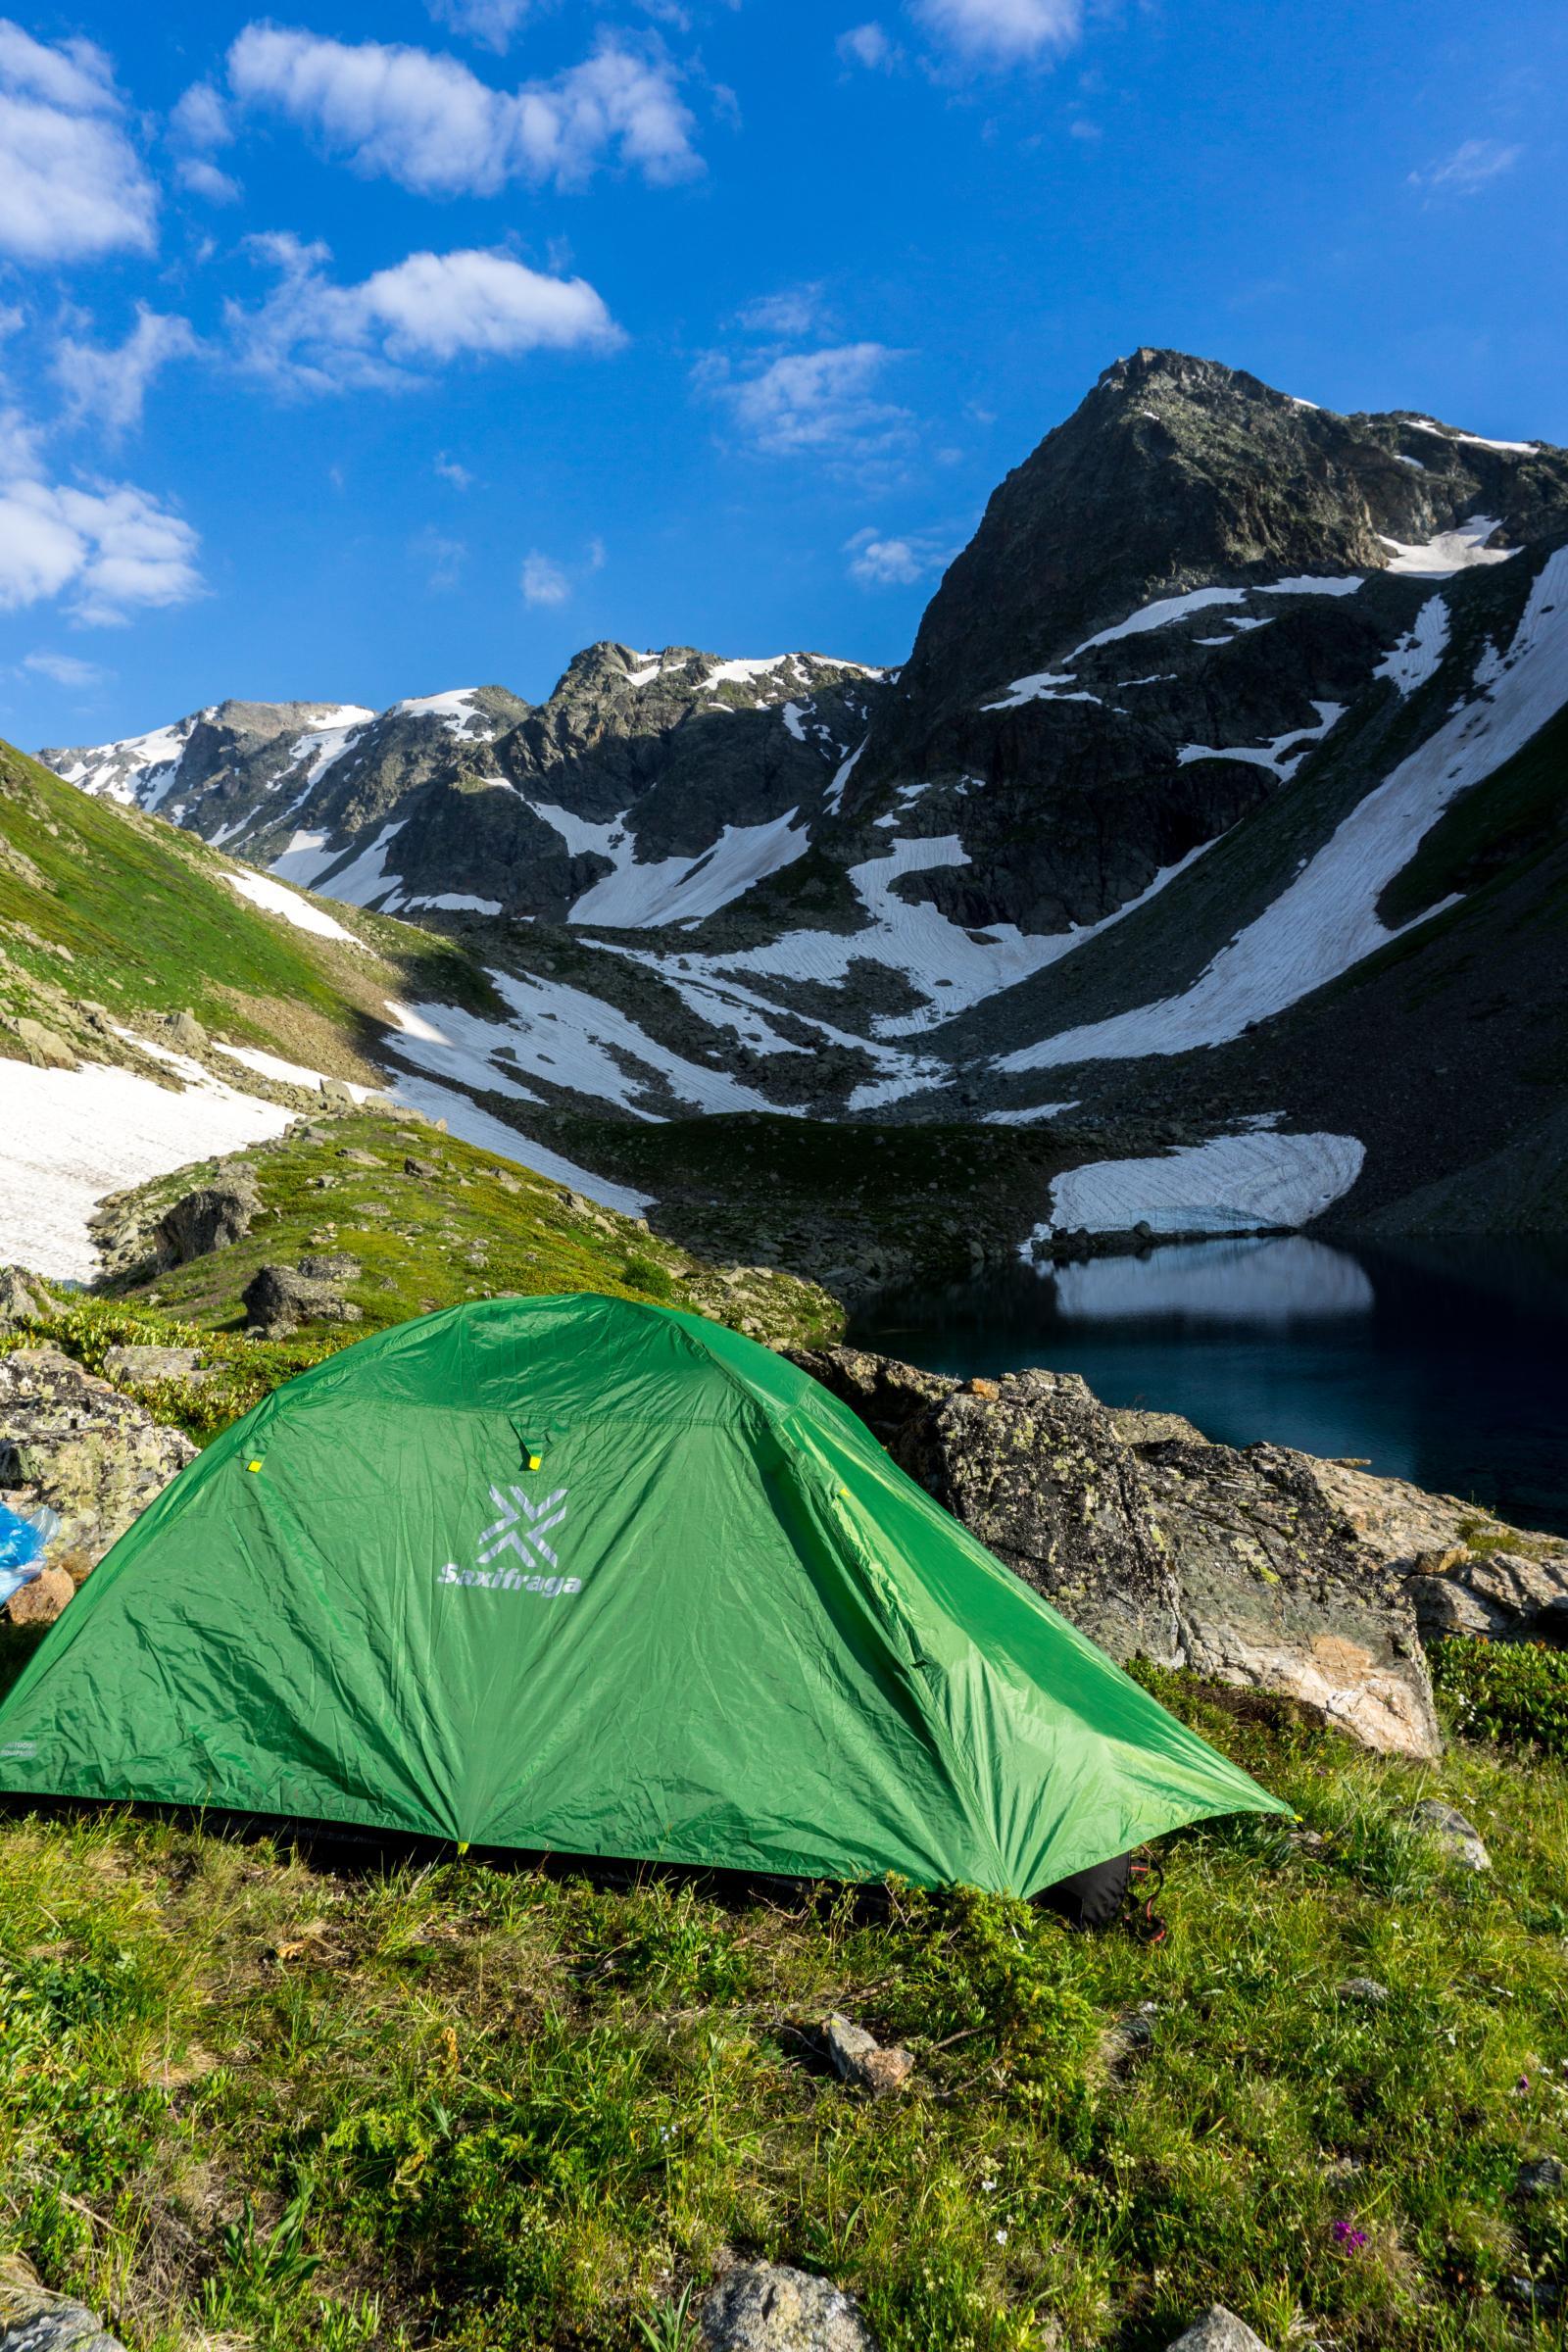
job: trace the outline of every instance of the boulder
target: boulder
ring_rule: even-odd
[[[292,1267],[270,1264],[262,1267],[243,1291],[242,1299],[250,1325],[270,1338],[285,1337],[306,1321],[356,1322],[362,1319],[362,1308],[343,1299],[331,1283],[314,1279]]]
[[[197,1385],[208,1376],[201,1370],[202,1356],[198,1348],[140,1345],[123,1345],[107,1349],[104,1361],[105,1378],[117,1385],[126,1381],[139,1385],[161,1380],[180,1381],[190,1385]]]
[[[22,1348],[0,1357],[0,1500],[23,1517],[47,1504],[63,1522],[49,1548],[49,1564],[80,1579],[198,1450],[182,1432],[159,1424],[142,1408],[52,1348]]]
[[[1378,1981],[1364,1976],[1356,1976],[1344,1981],[1337,1987],[1339,1998],[1352,2005],[1368,2008],[1383,2008],[1391,1999],[1390,1989]]]
[[[178,1052],[188,1055],[198,1056],[208,1052],[210,1042],[207,1032],[187,1009],[164,1015],[161,1026],[170,1046]]]
[[[75,1070],[78,1065],[78,1057],[72,1046],[55,1031],[24,1015],[15,1021],[14,1028],[27,1060],[36,1067]]]
[[[106,2331],[98,2316],[84,2306],[42,2286],[24,2258],[13,2254],[0,2263],[0,2352],[124,2352],[119,2340]]]
[[[357,1106],[353,1092],[347,1083],[331,1077],[324,1077],[320,1079],[319,1091],[323,1105],[334,1111],[354,1111]]]
[[[21,1319],[41,1316],[47,1312],[51,1302],[43,1286],[36,1277],[17,1265],[0,1266],[0,1329]]]
[[[704,2352],[875,2352],[875,2342],[860,2318],[854,2298],[824,2279],[787,2266],[740,2262],[718,2280],[699,2308],[699,2333]]]
[[[1400,1480],[1373,1476],[1354,1464],[1303,1457],[1327,1501],[1347,1519],[1366,1554],[1407,1582],[1422,1636],[1428,1640],[1460,1633],[1497,1641],[1541,1641],[1555,1644],[1568,1643],[1568,1540],[1519,1533],[1468,1500],[1426,1492]]]
[[[298,1259],[298,1271],[309,1280],[335,1284],[359,1279],[363,1272],[362,1263],[348,1252],[337,1251],[321,1254],[307,1254]]]
[[[174,1201],[153,1228],[153,1247],[161,1269],[181,1265],[230,1245],[247,1235],[261,1206],[259,1195],[250,1180],[243,1177],[222,1180],[195,1190]]]
[[[1267,2348],[1251,2328],[1225,2307],[1216,2304],[1210,2307],[1168,2347],[1168,2352],[1267,2352]]]
[[[1146,1426],[1106,1410],[1078,1377],[1034,1369],[972,1385],[838,1347],[793,1356],[860,1415],[887,1446],[894,1459],[1004,1562],[1121,1662],[1137,1655],[1302,1701],[1373,1748],[1429,1758],[1440,1751],[1439,1728],[1410,1594],[1400,1574],[1369,1553],[1316,1481],[1310,1457],[1265,1445],[1240,1449],[1210,1445],[1184,1423]]]

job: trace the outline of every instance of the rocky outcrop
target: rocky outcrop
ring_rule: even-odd
[[[288,1337],[303,1321],[356,1322],[362,1319],[362,1308],[342,1298],[332,1281],[320,1280],[286,1265],[269,1264],[262,1267],[241,1294],[250,1328],[269,1338]]]
[[[1425,1640],[1451,1634],[1478,1635],[1494,1641],[1542,1641],[1555,1645],[1568,1642],[1568,1540],[1521,1532],[1472,1502],[1421,1490],[1400,1480],[1373,1477],[1353,1465],[1300,1456],[1325,1498],[1350,1525],[1362,1549],[1405,1582]]]
[[[703,2302],[699,2316],[700,2340],[705,2352],[876,2352],[875,2341],[861,2321],[855,2299],[825,2279],[783,2265],[740,2262],[724,2274]]]
[[[1369,1549],[1320,1487],[1311,1458],[1267,1445],[1239,1449],[1209,1444],[1183,1424],[1123,1430],[1078,1377],[1035,1370],[969,1384],[835,1348],[795,1357],[869,1423],[901,1466],[1019,1576],[1121,1661],[1139,1655],[1302,1701],[1373,1748],[1421,1756],[1438,1753],[1440,1735],[1406,1579]]]
[[[51,1303],[48,1293],[38,1278],[20,1266],[0,1265],[0,1331],[22,1320],[43,1316]]]
[[[182,1432],[157,1424],[144,1409],[54,1348],[34,1348],[0,1355],[0,1501],[23,1517],[47,1504],[59,1515],[63,1526],[49,1546],[48,1563],[79,1582],[178,1470],[195,1457],[197,1449]]]
[[[231,1244],[247,1235],[262,1203],[254,1185],[244,1178],[232,1178],[195,1189],[174,1201],[153,1228],[153,1247],[161,1269],[181,1265]]]

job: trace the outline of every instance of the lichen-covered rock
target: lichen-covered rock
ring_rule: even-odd
[[[208,1051],[210,1042],[207,1032],[189,1010],[180,1010],[165,1015],[161,1025],[170,1045],[182,1054],[199,1056]]]
[[[1521,1533],[1461,1498],[1428,1493],[1400,1480],[1373,1476],[1354,1465],[1302,1456],[1325,1497],[1349,1523],[1362,1549],[1407,1582],[1422,1636],[1429,1640],[1450,1635],[1480,1636],[1492,1641],[1568,1642],[1568,1540]]]
[[[270,1337],[285,1337],[305,1321],[355,1322],[362,1318],[362,1308],[344,1299],[331,1283],[314,1279],[292,1267],[268,1263],[261,1268],[244,1290],[242,1299],[250,1325]]]
[[[61,1516],[61,1531],[49,1545],[49,1563],[79,1581],[198,1449],[182,1432],[159,1424],[142,1408],[52,1348],[19,1349],[0,1357],[0,1500],[23,1517],[46,1504]]]
[[[828,1348],[795,1358],[864,1418],[900,1464],[1002,1560],[1120,1661],[1139,1655],[1308,1703],[1371,1747],[1428,1757],[1441,1747],[1431,1690],[1406,1580],[1365,1546],[1320,1487],[1309,1457],[1265,1445],[1240,1449],[1210,1445],[1185,1423],[1129,1421],[1105,1409],[1079,1377],[1033,1370],[977,1385],[923,1373],[851,1349]]]
[[[191,1191],[172,1203],[153,1228],[153,1244],[159,1265],[165,1268],[182,1265],[231,1244],[247,1235],[262,1203],[254,1185],[244,1178],[230,1178]]]
[[[860,2318],[854,2298],[827,2280],[783,2265],[745,2263],[735,2265],[715,2284],[701,2306],[699,2317],[701,2342],[706,2352],[876,2352],[875,2341]]]
[[[43,2287],[23,2258],[13,2255],[0,2264],[0,2352],[123,2352],[123,2346],[105,2330],[99,2317],[81,2304]]]

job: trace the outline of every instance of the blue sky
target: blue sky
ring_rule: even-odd
[[[133,733],[227,695],[367,702],[492,680],[542,697],[575,649],[599,637],[760,655],[799,646],[879,662],[902,657],[944,561],[969,535],[989,491],[1119,354],[1147,342],[1199,351],[1335,408],[1414,407],[1485,434],[1568,441],[1567,20],[1558,0],[1488,10],[1437,0],[312,0],[271,20],[220,1],[32,14],[0,26],[0,731],[28,747]]]

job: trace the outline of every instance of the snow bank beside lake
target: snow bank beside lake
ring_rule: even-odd
[[[1089,1163],[1057,1178],[1052,1188],[1052,1215],[1022,1247],[1028,1256],[1036,1239],[1048,1239],[1055,1231],[1124,1232],[1143,1222],[1156,1232],[1230,1233],[1301,1226],[1348,1191],[1360,1174],[1366,1148],[1357,1138],[1327,1133],[1286,1134],[1251,1129],[1157,1156]]]

